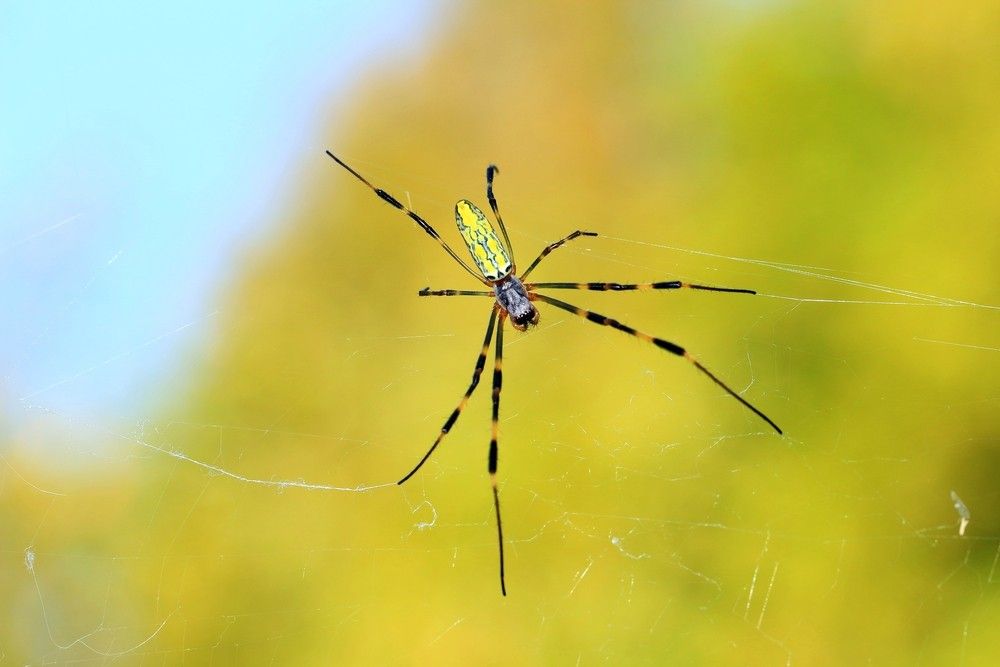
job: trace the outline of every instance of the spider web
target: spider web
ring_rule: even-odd
[[[607,658],[622,654],[615,634],[671,635],[665,646],[683,650],[705,626],[724,625],[739,645],[764,659],[793,662],[811,633],[808,610],[873,594],[872,569],[919,603],[912,616],[936,618],[962,654],[981,652],[992,640],[983,612],[995,603],[1000,536],[977,526],[990,523],[989,508],[960,500],[981,495],[972,469],[928,482],[919,471],[952,458],[924,429],[960,403],[945,400],[933,412],[899,399],[896,380],[855,385],[855,411],[830,414],[821,401],[799,400],[793,367],[816,352],[776,332],[820,311],[839,309],[878,319],[884,311],[918,310],[928,322],[994,313],[995,307],[837,275],[825,270],[613,237],[565,252],[563,266],[586,263],[645,274],[666,263],[730,281],[751,275],[769,286],[746,306],[738,328],[699,336],[704,359],[780,418],[790,436],[777,439],[686,367],[569,316],[547,311],[539,329],[509,341],[501,459],[511,601],[535,631],[526,650],[544,651],[547,628],[571,621],[580,604],[608,624],[609,641],[591,649]],[[410,607],[431,613],[415,651],[446,656],[461,637],[500,613],[490,509],[483,472],[487,399],[479,395],[422,476],[401,489],[392,482],[423,450],[468,370],[476,342],[435,317],[437,302],[423,304],[429,316],[399,335],[352,335],[336,341],[346,367],[390,352],[410,358],[401,369],[372,377],[364,386],[390,414],[384,424],[357,425],[342,432],[309,433],[268,425],[141,419],[128,428],[48,409],[37,397],[20,401],[19,414],[52,440],[60,458],[89,473],[55,472],[16,449],[5,454],[4,492],[8,514],[6,581],[12,594],[5,653],[31,635],[35,660],[45,663],[106,661],[286,659],[318,632],[345,640],[372,619]],[[919,331],[896,329],[894,335],[928,355],[981,355],[976,363],[991,364],[989,346],[937,340]],[[668,307],[681,328],[706,329],[725,299],[691,297]],[[852,444],[853,424],[875,409],[901,437]],[[235,588],[211,597],[198,581],[236,585],[253,571],[275,578],[246,599]],[[640,300],[601,299],[600,309],[642,318]],[[319,595],[330,570],[349,572],[360,581]],[[296,517],[311,510],[335,519],[321,534]],[[865,371],[847,357],[832,357],[823,364],[855,377]],[[826,439],[811,435],[808,424],[823,418],[840,425]],[[259,523],[270,529],[246,543],[228,540]],[[145,498],[136,514],[116,508],[125,496]],[[280,446],[285,454],[260,465],[257,452]],[[601,387],[606,363],[619,376],[606,394]],[[972,519],[961,535],[955,504]],[[858,643],[857,654],[879,655],[879,647]],[[570,393],[557,403],[568,408],[552,409],[546,397]],[[444,611],[421,597],[446,596]],[[441,372],[441,389],[427,387],[428,379]],[[548,359],[545,370],[527,360]]]
[[[499,466],[510,596],[500,597],[493,511],[486,472],[490,401],[486,380],[435,455],[407,485],[394,484],[427,449],[467,383],[490,308],[481,298],[419,299],[419,287],[464,287],[466,279],[428,239],[326,162],[318,145],[290,189],[306,203],[225,265],[228,273],[198,307],[91,352],[82,346],[36,375],[26,375],[28,349],[10,345],[0,426],[0,661],[38,664],[428,662],[649,663],[670,655],[677,663],[989,663],[997,657],[993,637],[1000,605],[1000,524],[996,518],[997,306],[989,243],[932,244],[926,217],[906,219],[866,252],[864,229],[813,231],[814,225],[746,232],[747,217],[714,212],[691,224],[651,225],[635,213],[676,221],[692,212],[665,196],[620,212],[609,200],[628,202],[644,196],[617,183],[550,203],[547,196],[579,178],[612,179],[609,169],[535,178],[517,149],[497,182],[498,196],[520,263],[576,226],[602,233],[560,248],[533,275],[537,280],[680,280],[757,289],[756,297],[688,292],[553,294],[680,344],[784,428],[781,438],[688,365],[640,341],[551,308],[530,333],[506,332]],[[70,212],[0,239],[0,256],[15,281],[21,268],[79,259],[74,290],[45,295],[58,313],[47,322],[15,317],[5,324],[10,339],[44,349],[68,314],[96,307],[102,284],[139,282],[141,259],[155,260],[156,248],[140,249],[138,262],[119,261],[133,237],[118,229],[84,252],[72,243],[100,221]],[[470,147],[453,170],[420,151],[402,161],[383,137],[372,151],[349,146],[351,164],[428,216],[448,242],[457,242],[448,214],[455,198],[482,191],[481,169],[495,145]],[[401,116],[422,107],[403,98]],[[792,238],[784,247],[756,237]]]

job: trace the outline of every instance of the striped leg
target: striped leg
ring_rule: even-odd
[[[498,207],[493,191],[493,183],[495,175],[499,173],[499,168],[495,165],[490,164],[487,168],[486,174],[487,182],[487,197],[494,215],[498,223],[513,264],[514,262],[514,252],[507,232],[500,213]]]
[[[496,296],[495,292],[462,290],[447,289],[441,290],[432,290],[428,287],[426,287],[421,289],[418,293],[419,296],[483,296],[494,297]]]
[[[394,207],[402,211],[408,216],[429,235],[439,243],[445,251],[469,273],[481,282],[485,282],[482,276],[471,268],[439,235],[434,228],[421,217],[387,192],[375,186],[351,167],[327,150],[326,154],[367,186],[380,198]]]
[[[506,313],[500,315],[500,321],[497,331],[492,396],[491,442],[489,451],[488,468],[494,501],[498,537],[499,551],[500,581],[502,594],[506,597],[504,555],[504,547],[499,497],[496,475],[498,466],[498,441],[499,405],[502,381],[503,328],[506,317]]]
[[[523,281],[531,271],[550,253],[564,244],[582,236],[595,237],[599,234],[595,232],[577,230],[565,237],[547,246],[529,266],[519,278]]]
[[[530,299],[539,300],[584,318],[597,324],[608,326],[651,343],[668,352],[685,359],[693,365],[729,394],[770,425],[777,433],[782,434],[780,427],[761,411],[747,401],[712,373],[686,351],[683,347],[671,342],[639,331],[614,319],[538,293],[530,293]]]
[[[564,289],[598,291],[664,290],[680,289],[684,288],[698,290],[734,293],[757,294],[754,290],[742,288],[733,288],[709,286],[678,281],[665,281],[659,282],[636,284],[624,284],[612,282],[589,282],[585,283],[575,282],[553,282],[525,284],[526,289],[531,290],[538,288],[549,289]]]
[[[488,349],[492,339],[496,320],[499,308],[494,307],[491,312],[485,338],[475,366],[471,382],[463,397],[442,427],[441,431],[430,448],[414,468],[396,483],[401,485],[414,475],[428,459],[456,422],[478,384],[485,364]]]

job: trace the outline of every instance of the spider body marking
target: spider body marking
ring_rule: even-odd
[[[473,260],[486,282],[492,286],[498,306],[509,316],[513,327],[520,331],[526,330],[528,326],[538,324],[539,313],[532,303],[524,284],[514,275],[515,267],[510,255],[483,211],[467,199],[458,200],[455,209],[456,224]]]
[[[651,344],[687,362],[780,434],[782,430],[775,422],[711,372],[683,347],[671,341],[642,332],[615,319],[539,293],[537,289],[559,289],[593,291],[667,290],[684,289],[755,295],[752,289],[709,286],[673,280],[638,284],[611,282],[524,282],[527,277],[546,256],[566,243],[581,237],[596,237],[596,232],[578,230],[546,246],[525,271],[518,276],[512,247],[493,193],[493,180],[499,168],[491,164],[486,170],[487,198],[500,230],[499,236],[482,210],[466,199],[459,200],[455,207],[456,224],[476,268],[472,268],[442,239],[434,228],[415,212],[384,190],[375,186],[331,152],[326,150],[327,155],[369,188],[382,200],[406,214],[466,271],[490,290],[420,289],[418,296],[467,296],[494,298],[484,340],[474,367],[472,379],[464,395],[446,420],[433,443],[420,460],[397,484],[404,484],[424,465],[457,421],[479,383],[491,344],[495,341],[492,390],[491,438],[488,455],[488,472],[492,489],[498,540],[500,585],[502,594],[506,596],[504,545],[497,478],[498,460],[499,406],[502,384],[503,326],[508,318],[515,329],[523,331],[540,321],[535,302],[545,303],[599,325],[612,328]]]
[[[474,262],[485,279],[490,282],[496,282],[504,279],[514,271],[512,260],[483,211],[469,200],[461,199],[455,206],[456,224]]]

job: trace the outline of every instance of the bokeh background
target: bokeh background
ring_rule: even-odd
[[[178,3],[154,9],[109,3],[77,7],[5,4],[0,10],[0,343],[0,661],[12,664],[997,664],[1000,615],[1000,374],[1000,199],[1000,7],[995,3],[716,2],[372,3],[362,10],[307,2],[272,8]],[[422,213],[455,245],[452,206],[462,196],[484,204],[484,166],[499,163],[497,194],[522,267],[547,243],[581,227],[602,233],[561,249],[534,274],[538,280],[683,280],[755,288],[758,297],[699,293],[555,294],[685,345],[786,429],[780,438],[690,367],[640,342],[549,308],[531,333],[507,335],[500,464],[510,596],[499,596],[492,505],[485,467],[489,428],[488,389],[481,389],[432,461],[403,488],[392,484],[421,457],[467,384],[489,310],[484,299],[418,299],[418,288],[475,286],[430,239],[323,156],[328,147]],[[953,492],[972,518],[961,536]]]

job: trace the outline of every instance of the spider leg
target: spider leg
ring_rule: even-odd
[[[487,197],[492,210],[498,223],[510,256],[512,264],[514,263],[514,252],[506,229],[501,216],[493,190],[493,183],[495,175],[499,173],[499,168],[495,165],[490,164],[487,168],[486,172],[487,184]]]
[[[497,330],[492,395],[492,406],[491,439],[489,452],[488,467],[494,502],[498,538],[499,552],[500,582],[502,594],[506,597],[504,557],[504,547],[499,495],[496,476],[498,465],[498,455],[499,405],[502,381],[503,328],[507,313],[502,312]]]
[[[439,444],[455,423],[460,415],[478,384],[485,364],[488,349],[492,339],[498,311],[498,307],[494,306],[491,313],[484,341],[474,369],[472,380],[462,399],[441,428],[441,431],[430,448],[414,468],[396,483],[401,485],[414,475],[423,465],[435,450]]]
[[[418,292],[418,296],[485,296],[494,297],[496,296],[495,292],[446,289],[442,290],[432,290],[428,287],[424,287]]]
[[[598,234],[594,232],[577,230],[565,237],[547,246],[529,266],[520,277],[522,281],[547,255],[567,242],[582,236],[596,237]]]
[[[734,293],[757,294],[754,290],[743,288],[733,288],[709,286],[684,282],[676,280],[636,284],[624,284],[612,282],[549,282],[525,284],[526,289],[531,290],[536,288],[584,290],[593,291],[619,291],[688,289]]]
[[[376,187],[358,172],[341,160],[327,149],[326,154],[372,190],[378,197],[394,207],[402,211],[408,216],[429,235],[440,244],[445,251],[469,273],[481,282],[485,282],[482,276],[471,268],[439,235],[435,229],[420,216],[384,190]]]
[[[782,431],[775,422],[732,389],[700,363],[682,347],[674,343],[639,331],[612,318],[590,311],[583,309],[563,301],[537,293],[529,293],[529,297],[533,300],[539,300],[584,318],[591,322],[616,329],[650,343],[672,354],[683,358],[688,361],[720,387],[771,426],[779,435]]]

